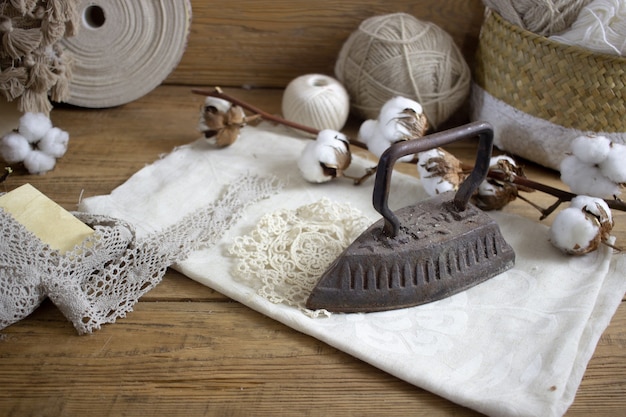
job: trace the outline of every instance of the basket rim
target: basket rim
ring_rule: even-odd
[[[562,126],[590,132],[626,132],[626,57],[597,52],[575,45],[568,45],[533,33],[507,21],[496,12],[488,9],[480,32],[473,75],[474,81],[492,95],[524,112]]]
[[[502,26],[512,31],[517,33],[521,36],[529,39],[534,42],[544,45],[552,49],[571,55],[579,56],[582,58],[587,58],[592,57],[596,59],[602,58],[612,62],[616,61],[621,62],[626,66],[626,56],[615,55],[591,50],[575,44],[566,44],[532,32],[508,21],[493,9],[486,8],[486,18],[491,14],[498,22]]]

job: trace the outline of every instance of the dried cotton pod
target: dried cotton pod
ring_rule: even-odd
[[[602,136],[583,135],[577,138],[572,142],[572,154],[562,161],[560,166],[561,180],[568,185],[573,193],[581,195],[588,195],[596,197],[612,197],[620,194],[623,187],[626,182],[626,145],[614,143]]]
[[[47,132],[52,128],[52,122],[45,114],[41,113],[26,112],[20,119],[19,123],[18,132],[30,143],[35,143],[42,139]]]
[[[486,178],[480,185],[477,191],[472,197],[472,202],[478,207],[483,210],[500,210],[518,197],[519,186],[509,181],[500,181],[493,178]],[[523,169],[517,165],[514,159],[508,156],[502,155],[490,158],[490,165],[489,169],[503,174],[511,179],[515,177],[524,177]],[[532,191],[532,190],[524,188],[523,191]]]
[[[588,135],[583,135],[574,139],[571,144],[571,148],[572,154],[576,156],[580,160],[585,163],[592,164],[597,164],[603,161],[609,154],[611,145],[611,141],[604,136]]]
[[[69,133],[57,127],[52,127],[37,143],[37,148],[47,154],[55,158],[60,158],[66,153],[69,140]]]
[[[601,240],[606,242],[609,238],[614,225],[612,214],[608,205],[604,200],[583,195],[575,197],[571,202],[569,206],[577,208],[588,214],[596,218],[600,228]]]
[[[572,200],[571,205],[557,214],[550,229],[550,242],[566,254],[575,255],[582,255],[596,250],[604,242],[608,242],[613,225],[612,215],[608,206],[604,200],[586,196],[578,196]]]
[[[428,122],[421,105],[415,101],[401,96],[397,96],[387,101],[381,109],[378,119],[380,130],[384,137],[389,141],[394,143],[400,141],[423,137],[428,128]]]
[[[370,152],[379,157],[383,154],[386,149],[396,142],[419,138],[425,135],[428,128],[428,122],[421,105],[415,101],[401,96],[397,96],[387,101],[382,107],[376,120],[372,119],[366,120],[361,126],[359,130],[358,139],[365,144]],[[402,163],[410,161],[414,158],[411,154],[399,159]]]
[[[441,148],[435,148],[418,154],[417,168],[423,187],[429,196],[434,196],[448,191],[457,190],[462,181],[467,177],[463,170],[461,161],[449,152]]]
[[[612,181],[621,185],[622,187],[626,182],[626,145],[615,143],[611,143],[608,154],[607,154],[606,158],[599,163],[599,168],[603,175]]]
[[[56,164],[56,159],[64,155],[68,149],[69,134],[61,129],[52,126],[50,119],[43,113],[26,113],[20,119],[19,126],[16,132],[10,132],[0,139],[0,155],[7,163],[23,163],[30,174],[42,174],[53,169]]]
[[[28,153],[23,162],[25,166],[30,174],[42,174],[46,172],[51,171],[54,167],[56,163],[56,159],[52,156],[47,154],[42,151],[36,149]]]
[[[327,182],[335,178],[343,176],[344,172],[349,166],[351,162],[351,156],[348,138],[343,134],[337,131],[329,129],[323,129],[318,135],[314,141],[308,142],[298,160],[298,167],[304,179],[313,183],[320,183]]]
[[[31,151],[32,149],[27,139],[17,132],[10,132],[0,140],[0,155],[6,162],[10,164],[22,162]]]
[[[238,138],[240,134],[240,129],[246,125],[246,117],[242,108],[227,101],[216,97],[207,97],[201,111],[199,126],[199,130],[203,133],[208,140],[214,143],[219,147],[225,147],[234,143]]]

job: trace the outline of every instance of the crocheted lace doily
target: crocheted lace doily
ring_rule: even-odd
[[[317,317],[321,314],[330,315],[326,310],[311,311],[305,307],[306,300],[319,279],[333,260],[372,223],[358,210],[347,204],[333,203],[325,198],[314,203],[292,210],[281,210],[265,215],[249,235],[237,237],[228,253],[237,259],[233,272],[234,278],[244,282],[256,289],[259,295],[274,303],[282,303],[296,307],[304,313],[312,317]]]
[[[126,315],[141,296],[160,282],[168,266],[186,259],[191,252],[214,245],[241,217],[244,209],[252,203],[276,193],[282,185],[274,179],[246,176],[227,187],[223,195],[213,203],[188,215],[165,229],[140,239],[136,237],[132,226],[120,220],[102,216],[75,213],[76,217],[93,227],[96,232],[79,246],[64,254],[50,248],[4,210],[0,210],[0,330],[29,315],[48,296],[81,334],[89,333]]]

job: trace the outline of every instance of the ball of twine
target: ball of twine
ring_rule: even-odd
[[[320,74],[307,74],[296,78],[288,84],[283,94],[282,103],[282,111],[284,119],[320,130],[327,129],[341,130],[345,124],[349,114],[350,106],[348,93],[341,83],[332,77]]]
[[[401,95],[419,102],[422,106],[430,124],[435,127],[447,119],[463,104],[469,93],[471,76],[469,68],[462,55],[449,34],[433,23],[421,21],[406,13],[397,13],[369,18],[362,22],[357,31],[353,32],[342,47],[335,66],[335,75],[349,92],[353,111],[363,118],[376,119],[383,104],[394,96]]]
[[[541,36],[550,36],[569,28],[576,19],[582,8],[591,2],[591,0],[483,0],[484,4],[488,7],[494,10],[509,22]]]

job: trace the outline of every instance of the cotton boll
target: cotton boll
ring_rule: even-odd
[[[351,159],[347,137],[341,133],[330,129],[320,131],[315,141],[307,143],[302,152],[298,160],[298,167],[304,179],[313,183],[320,183],[327,182],[335,178],[343,175],[343,171],[350,165]]]
[[[568,207],[557,214],[550,229],[550,242],[565,253],[575,255],[582,255],[597,249],[601,240],[599,225],[595,223],[586,216],[584,212],[577,208],[573,207]]]
[[[380,158],[383,153],[394,143],[388,141],[381,136],[380,136],[375,139],[371,141],[367,144],[369,151],[375,155]],[[410,162],[414,160],[414,155],[406,155],[397,159],[397,162]]]
[[[203,110],[204,111],[209,107],[215,108],[218,112],[225,113],[232,107],[232,103],[226,100],[216,97],[208,96],[205,100]]]
[[[203,133],[207,139],[212,138],[214,142],[218,141],[220,146],[226,146],[231,144],[237,139],[239,131],[237,130],[244,124],[246,119],[244,110],[239,106],[233,104],[226,100],[210,96],[206,98],[200,113],[200,119],[198,125],[198,129]],[[221,135],[225,135],[227,138],[216,138]]]
[[[472,202],[479,208],[486,211],[493,210],[500,210],[518,197],[518,186],[506,181],[499,181],[492,178],[486,178],[479,186],[476,192],[472,197]],[[518,167],[514,159],[505,155],[499,156],[491,157],[489,169],[495,172],[499,172],[508,177],[517,176],[524,177],[522,169]]]
[[[601,240],[605,241],[610,238],[610,234],[613,228],[614,224],[611,211],[607,203],[602,199],[586,196],[578,196],[571,200],[570,207],[576,208],[593,217],[600,227]]]
[[[590,164],[598,164],[604,160],[608,156],[611,146],[611,141],[604,136],[586,135],[578,137],[572,141],[571,148],[573,155],[583,162]]]
[[[384,121],[390,120],[403,110],[408,108],[412,109],[419,114],[423,113],[423,108],[418,102],[408,98],[401,96],[397,96],[388,100],[381,108],[379,115],[379,120]]]
[[[574,207],[583,210],[585,210],[600,218],[601,217],[607,217],[607,221],[612,221],[612,214],[610,209],[607,203],[603,199],[599,198],[592,197],[584,195],[579,195],[572,199],[570,203],[570,207]]]
[[[378,157],[380,157],[384,152],[392,143],[385,138],[379,128],[379,124],[377,120],[370,119],[363,122],[359,128],[358,139],[366,145],[369,151]]]
[[[377,137],[375,137],[367,143],[367,147],[370,152],[376,156],[380,158],[380,156],[393,144],[380,136]]]
[[[37,144],[37,149],[47,154],[56,158],[59,158],[63,156],[67,150],[69,139],[69,134],[57,127],[54,127],[49,130]]]
[[[498,190],[495,185],[487,181],[484,181],[479,185],[478,190],[479,195],[484,196],[494,196],[497,194]]]
[[[499,163],[506,162],[515,167],[517,165],[515,160],[509,156],[505,155],[499,155],[490,158],[490,168],[494,168],[494,167],[498,166]]]
[[[361,141],[366,144],[369,151],[379,157],[393,144],[397,142],[422,137],[428,129],[428,122],[421,106],[418,102],[401,96],[397,96],[387,101],[382,107],[377,120],[366,120],[360,127],[358,136]],[[409,162],[415,159],[412,155],[407,155],[398,159],[399,162]]]
[[[41,151],[37,150],[32,150],[26,157],[23,162],[25,166],[29,173],[34,174],[42,174],[46,172],[50,171],[54,168],[56,161],[54,157],[47,154]]]
[[[12,132],[3,137],[0,143],[0,154],[5,161],[10,164],[24,161],[26,157],[33,149],[26,139],[21,134]]]
[[[364,121],[360,126],[357,138],[360,141],[367,145],[368,145],[370,141],[375,140],[376,135],[378,134],[377,125],[377,121],[372,119]]]
[[[343,171],[350,165],[351,159],[351,155],[349,149],[349,140],[345,135],[337,131],[330,129],[324,129],[319,132],[315,142],[316,142],[318,159],[325,167],[338,170],[337,174],[342,175]]]
[[[302,176],[306,181],[314,183],[320,183],[329,181],[333,179],[328,176],[324,175],[320,162],[317,158],[315,144],[314,142],[308,142],[304,148],[297,162],[298,167]]]
[[[433,176],[431,177],[423,177],[421,181],[423,187],[429,196],[435,196],[442,193],[449,191],[454,191],[455,189],[454,185],[451,182],[447,181],[440,177]],[[423,172],[422,169],[418,168],[418,172],[419,172],[421,176]]]
[[[378,119],[379,131],[389,142],[396,142],[402,140],[417,138],[423,136],[428,128],[428,124],[421,105],[415,101],[401,96],[397,96],[387,101],[383,106],[380,111]]]
[[[560,168],[562,181],[569,186],[572,192],[576,194],[587,195],[595,197],[611,197],[620,193],[620,189],[619,185],[604,176],[598,167],[584,163],[575,156],[572,155],[564,159],[561,163]]]
[[[518,197],[517,187],[513,184],[488,180],[484,180],[479,186],[476,193],[472,197],[472,202],[479,208],[486,211],[495,210],[500,210]]]
[[[19,133],[24,136],[29,143],[34,143],[40,140],[52,127],[51,121],[44,113],[35,113],[27,112],[20,118],[18,130]]]
[[[370,152],[379,158],[393,143],[385,138],[378,128],[378,121],[369,119],[363,122],[359,130],[358,138],[365,144]],[[413,155],[408,155],[398,159],[398,162],[409,162],[413,160]]]
[[[613,143],[607,156],[599,165],[600,171],[611,180],[617,183],[626,183],[626,145]]]
[[[434,196],[448,191],[452,191],[457,189],[460,182],[450,180],[450,168],[444,151],[438,148],[436,148],[418,154],[417,168],[421,181],[422,185],[429,196]]]
[[[602,242],[606,242],[610,240],[613,223],[612,215],[608,204],[602,199],[581,195],[572,199],[570,206],[557,214],[550,230],[550,241],[567,254],[580,255],[596,250]]]

